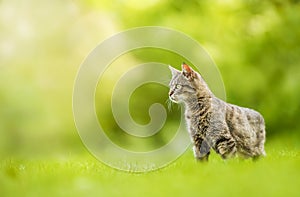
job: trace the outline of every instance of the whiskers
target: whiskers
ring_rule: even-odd
[[[173,102],[169,99],[171,98],[168,98],[165,102],[167,106],[169,112],[173,112],[172,111],[174,104],[178,105],[177,106],[177,110],[178,110],[182,107],[181,106],[180,104],[177,104]]]
[[[169,97],[165,102],[167,106],[169,112],[170,111],[171,113],[172,109],[172,105],[173,103],[170,99]]]

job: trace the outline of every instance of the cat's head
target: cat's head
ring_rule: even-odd
[[[187,99],[197,95],[198,89],[199,87],[200,75],[196,72],[190,67],[187,64],[183,63],[182,66],[182,71],[180,71],[170,66],[169,67],[172,73],[172,78],[169,84],[170,89],[169,94],[169,96],[170,100],[176,103],[180,103],[186,101]]]

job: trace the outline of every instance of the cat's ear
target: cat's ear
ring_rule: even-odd
[[[182,72],[185,77],[189,79],[193,79],[197,77],[196,72],[195,74],[195,70],[194,72],[191,67],[190,67],[185,63],[183,63],[182,66]]]
[[[172,74],[172,76],[174,76],[180,73],[180,71],[176,69],[169,65],[169,68]]]

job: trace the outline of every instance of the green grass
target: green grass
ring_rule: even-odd
[[[104,165],[89,155],[79,156],[68,156],[68,158],[37,160],[22,160],[10,158],[1,161],[0,166],[0,190],[1,196],[111,196],[223,196],[299,196],[300,172],[300,153],[298,147],[289,147],[283,148],[280,143],[272,143],[267,146],[268,156],[255,162],[251,160],[246,160],[234,159],[226,161],[221,160],[217,155],[212,154],[209,163],[202,163],[196,162],[193,158],[192,152],[188,151],[174,163],[162,169],[151,172],[138,174],[119,171]]]

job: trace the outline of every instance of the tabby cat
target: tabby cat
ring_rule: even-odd
[[[177,103],[183,103],[185,107],[185,119],[187,123],[188,131],[192,139],[194,155],[199,161],[208,160],[211,148],[224,159],[225,159],[238,155],[247,158],[255,158],[266,155],[264,148],[265,138],[265,125],[264,120],[261,114],[251,109],[241,107],[227,103],[215,97],[202,77],[190,67],[184,63],[182,65],[182,72],[170,66],[169,67],[172,73],[172,78],[169,85],[170,86],[169,97],[172,102]]]

